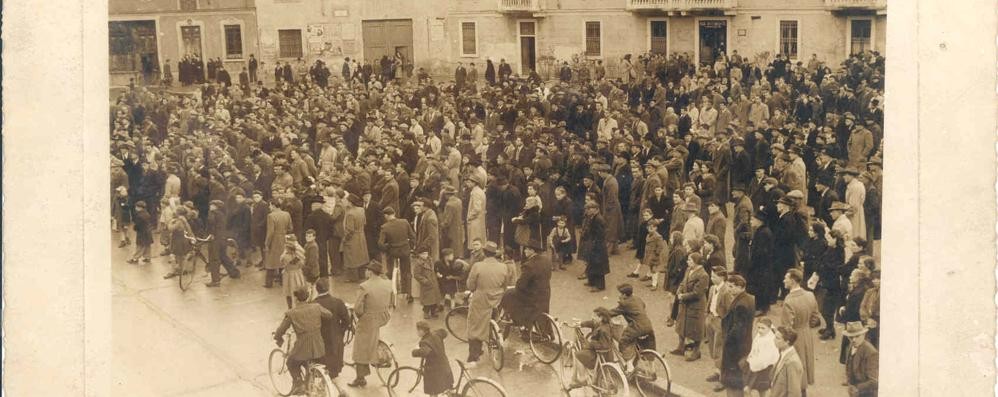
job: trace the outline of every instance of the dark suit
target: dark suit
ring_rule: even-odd
[[[319,257],[318,263],[319,267],[319,276],[324,277],[329,276],[329,241],[332,237],[334,226],[332,216],[321,209],[311,211],[304,221],[304,229],[307,230],[311,229],[315,231]]]
[[[402,277],[400,293],[409,294],[411,283],[410,266],[411,242],[415,240],[415,232],[406,219],[395,218],[384,223],[381,227],[378,239],[378,246],[384,251],[387,270],[387,274],[392,275],[397,262],[400,267],[399,271]]]
[[[344,333],[351,324],[351,319],[348,311],[343,301],[328,294],[324,294],[315,298],[315,302],[322,306],[332,314],[332,318],[322,320],[321,330],[325,347],[325,355],[322,360],[333,379],[340,373],[344,363],[343,357],[344,353]]]
[[[857,387],[857,396],[862,397],[876,397],[878,394],[879,352],[865,339],[853,354],[850,346],[846,366],[846,372],[849,385]]]

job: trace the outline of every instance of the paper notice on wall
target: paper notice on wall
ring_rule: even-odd
[[[314,41],[315,38],[321,40],[325,33],[325,29],[324,25],[320,24],[308,24],[306,30],[307,34],[309,38],[309,41]]]

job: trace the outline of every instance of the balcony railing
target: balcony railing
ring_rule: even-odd
[[[540,11],[540,0],[498,0],[498,7],[500,12],[535,12]]]
[[[627,0],[627,9],[632,10],[649,10],[672,11],[711,10],[729,10],[737,8],[737,0]]]
[[[826,8],[834,10],[854,9],[877,10],[885,10],[887,5],[887,0],[825,0],[825,4]]]

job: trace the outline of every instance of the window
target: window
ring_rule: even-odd
[[[602,55],[601,50],[601,22],[597,21],[589,21],[585,23],[585,56],[595,56],[597,57]]]
[[[287,30],[279,30],[279,54],[280,58],[301,58],[303,53],[301,30],[299,29],[289,29]]]
[[[224,39],[226,59],[242,59],[243,55],[242,42],[241,25],[224,25]]]
[[[798,55],[798,21],[780,21],[779,53],[785,55],[791,59],[796,59]]]
[[[198,0],[179,0],[180,10],[183,11],[194,11],[198,10]]]
[[[657,21],[650,21],[650,53],[664,54],[667,53],[667,22],[659,20]]]
[[[872,43],[871,39],[872,35],[872,20],[868,19],[854,19],[850,21],[850,54],[856,54],[868,50],[872,50]]]
[[[477,27],[475,22],[461,22],[461,55],[468,56],[477,56]]]

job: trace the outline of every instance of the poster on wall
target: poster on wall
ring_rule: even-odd
[[[430,41],[440,41],[444,40],[444,26],[443,21],[435,20],[430,23]]]
[[[353,23],[343,23],[341,26],[341,35],[343,40],[355,40],[355,28]]]
[[[342,53],[348,55],[353,55],[357,53],[357,48],[355,40],[348,40],[344,39],[342,42]]]

